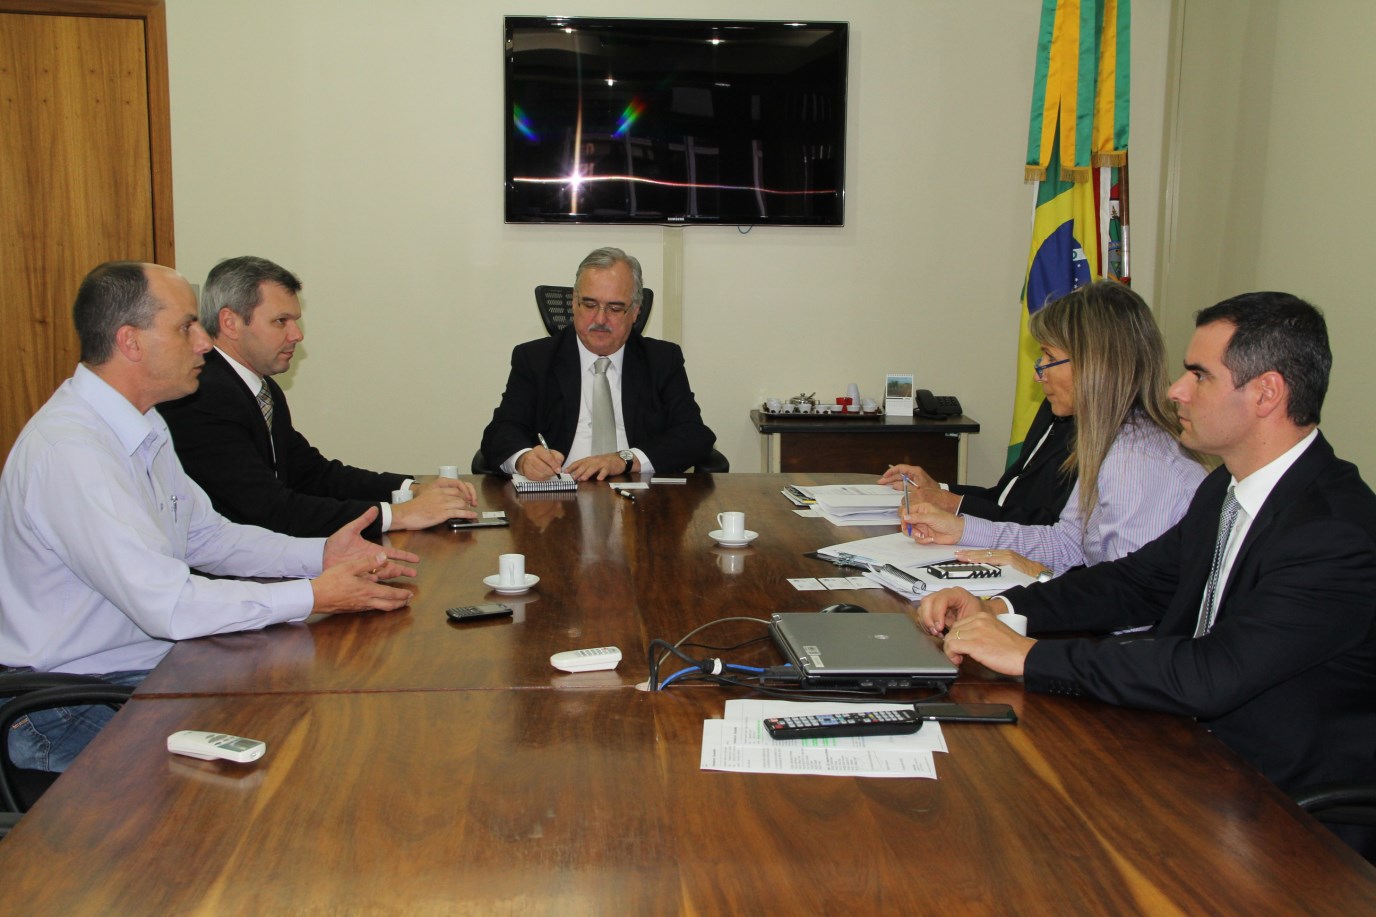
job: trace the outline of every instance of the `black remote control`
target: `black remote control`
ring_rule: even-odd
[[[923,720],[911,709],[892,711],[865,711],[837,714],[824,714],[769,718],[763,721],[767,732],[773,739],[797,739],[801,738],[903,735],[915,733],[921,728]]]

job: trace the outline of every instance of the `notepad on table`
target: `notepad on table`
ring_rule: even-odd
[[[512,481],[518,493],[561,491],[572,491],[577,489],[578,483],[572,476],[566,473],[561,473],[549,479],[536,481],[517,473],[512,475]]]

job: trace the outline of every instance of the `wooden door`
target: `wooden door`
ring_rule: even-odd
[[[80,355],[71,320],[71,305],[80,280],[95,264],[112,259],[151,261],[174,266],[165,24],[162,0],[49,0],[45,2],[0,0],[0,327],[6,359],[0,365],[0,455],[7,455],[21,427],[73,370]]]

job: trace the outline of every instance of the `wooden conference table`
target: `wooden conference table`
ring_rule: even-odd
[[[946,724],[949,754],[937,755],[938,780],[750,775],[699,770],[702,722],[745,691],[677,685],[658,695],[639,691],[649,639],[676,640],[705,621],[856,601],[876,612],[902,612],[905,602],[881,592],[795,592],[785,577],[829,575],[833,568],[801,552],[883,530],[846,528],[796,516],[779,492],[784,475],[724,475],[653,487],[632,503],[595,484],[566,497],[518,498],[502,481],[481,482],[483,508],[506,508],[514,523],[505,530],[411,532],[393,539],[424,557],[410,612],[351,616],[182,643],[0,847],[7,912],[43,914],[763,914],[1368,913],[1376,911],[1376,873],[1191,720],[1024,692],[1017,682],[972,669],[951,691],[957,700],[1011,703],[1022,720],[1014,727]],[[509,549],[523,552],[540,586],[518,600],[515,621],[450,625],[444,607],[490,599],[480,581]],[[266,740],[266,758],[246,767],[167,754],[165,736],[184,727],[221,730]],[[616,642],[627,655],[615,672],[566,675],[547,666],[553,651]],[[707,537],[718,511],[742,509],[759,537],[748,549],[720,550]],[[700,635],[724,646],[764,633],[761,625],[734,621]],[[766,642],[724,655],[754,662],[778,661]]]

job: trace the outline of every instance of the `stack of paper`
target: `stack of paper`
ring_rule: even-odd
[[[705,720],[700,767],[705,770],[763,773],[882,777],[919,777],[936,779],[933,752],[948,752],[939,723],[926,721],[915,734],[894,736],[777,740],[766,735],[762,721],[768,717],[845,713],[861,710],[892,710],[911,709],[911,704],[847,704],[739,699],[726,701],[724,720]]]
[[[954,551],[968,549],[958,545],[919,545],[903,532],[833,545],[819,549],[818,554],[861,566],[868,566],[871,571],[867,576],[913,601],[920,600],[927,592],[957,585],[977,595],[994,595],[1013,587],[1034,583],[1033,578],[1009,566],[999,567],[999,575],[990,578],[952,580],[936,577],[925,570],[928,565],[953,560]],[[895,568],[907,576],[901,576],[884,570],[885,566]],[[917,582],[908,582],[909,576]]]
[[[901,493],[888,487],[875,484],[846,484],[807,487],[797,486],[793,488],[807,498],[815,501],[813,507],[819,515],[836,525],[881,525],[898,523],[898,513],[903,497]]]

